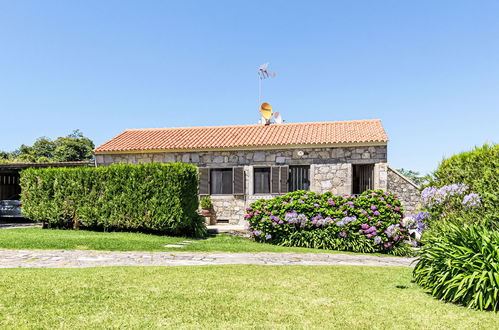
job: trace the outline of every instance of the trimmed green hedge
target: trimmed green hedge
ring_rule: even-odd
[[[154,164],[132,165],[118,164],[106,167],[28,169],[21,172],[21,179],[23,214],[34,221],[44,222],[48,227],[63,228],[83,228],[103,230],[130,230],[150,232],[158,232],[174,235],[203,236],[206,230],[203,220],[197,213],[198,205],[198,172],[194,165],[174,163],[172,164]]]

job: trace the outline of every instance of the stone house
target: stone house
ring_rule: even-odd
[[[244,224],[245,208],[254,201],[297,190],[309,190],[319,193],[330,191],[336,194],[359,194],[368,189],[382,189],[396,193],[401,200],[406,212],[413,212],[419,200],[418,187],[387,164],[387,147],[388,139],[380,120],[359,120],[355,121],[228,126],[149,129],[129,129],[95,149],[96,166],[105,166],[115,163],[129,163],[134,164],[156,162],[181,162],[194,164],[200,168],[200,195],[211,195],[218,223]]]

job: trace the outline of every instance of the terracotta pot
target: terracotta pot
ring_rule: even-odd
[[[209,209],[201,209],[201,214],[206,217],[212,217],[213,215],[213,210]]]

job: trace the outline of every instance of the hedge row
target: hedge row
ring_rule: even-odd
[[[45,223],[49,228],[83,228],[106,230],[133,230],[149,232],[159,232],[174,235],[202,236],[205,231],[203,220],[197,213],[198,203],[197,193],[198,187],[197,167],[187,164],[172,163],[174,164],[154,164],[132,165],[118,164],[107,167],[27,169],[21,172],[21,180],[23,211],[24,215],[33,220]]]

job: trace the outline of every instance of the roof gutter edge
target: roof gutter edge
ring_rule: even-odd
[[[183,149],[150,149],[128,150],[101,151],[96,149],[92,150],[95,155],[111,154],[154,153],[192,152],[222,151],[248,151],[269,150],[288,149],[311,148],[325,148],[348,147],[353,147],[386,146],[388,142],[375,141],[377,142],[347,143],[323,144],[310,144],[288,145],[251,146],[233,147],[207,148]]]

